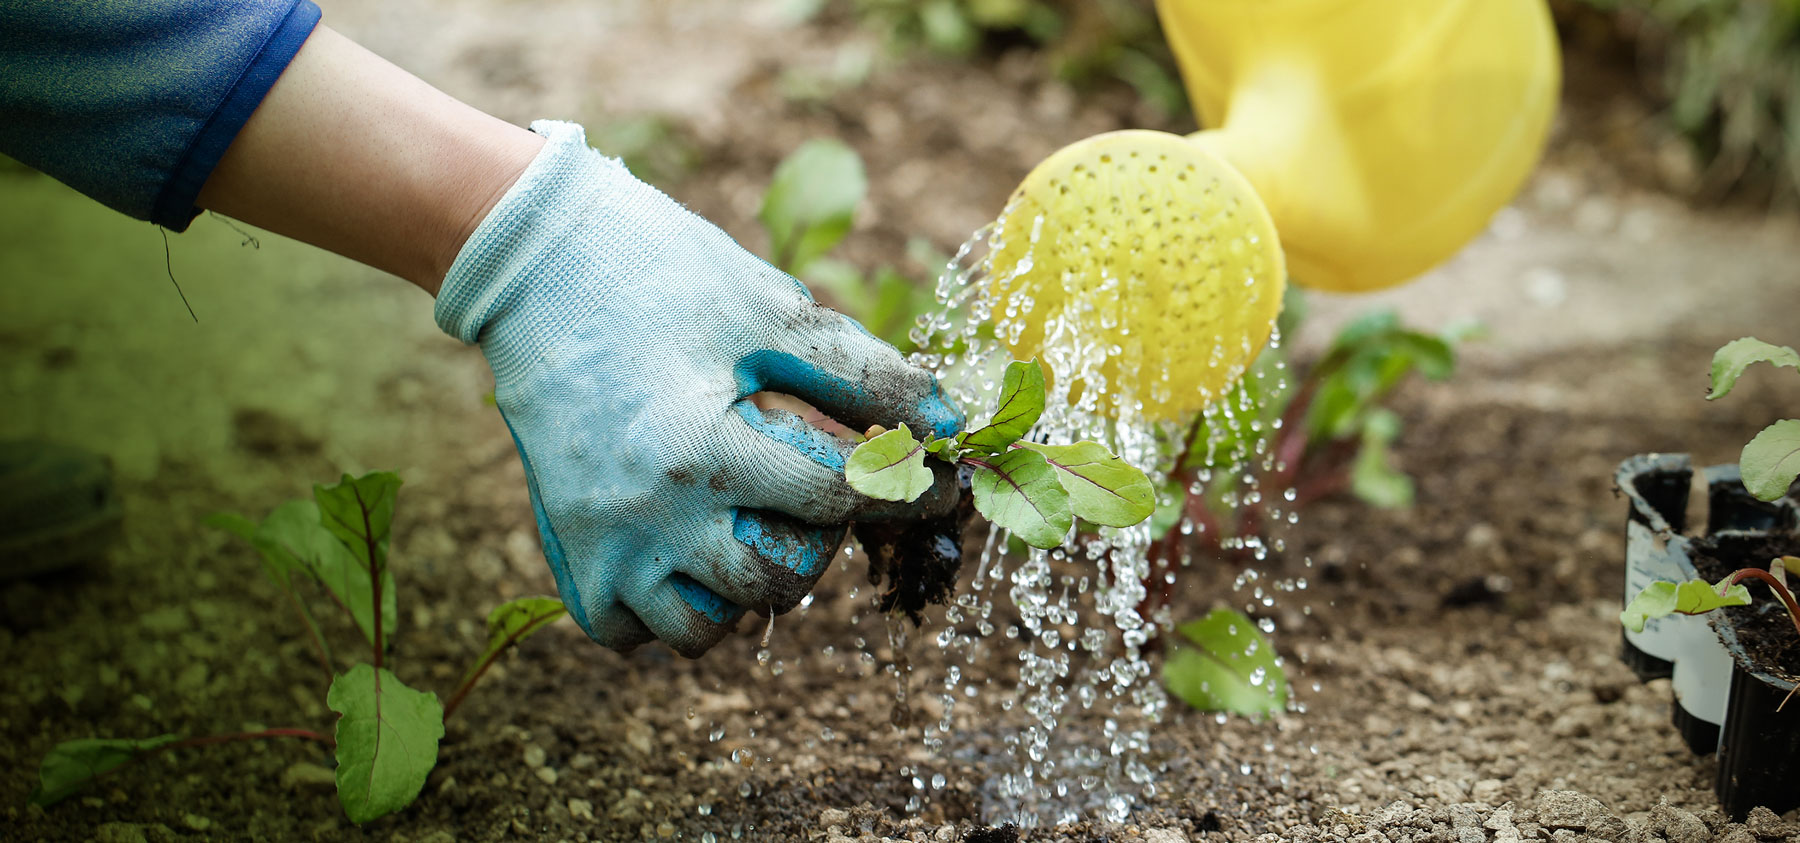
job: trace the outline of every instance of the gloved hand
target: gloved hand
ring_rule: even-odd
[[[740,248],[728,235],[629,174],[619,162],[588,148],[580,126],[541,120],[531,128],[548,138],[542,151],[465,244],[441,287],[434,313],[442,329],[466,342],[478,341],[495,374],[497,400],[521,455],[544,548],[569,613],[596,642],[623,650],[657,637],[691,658],[718,642],[747,608],[777,614],[795,606],[829,565],[852,519],[916,517],[948,511],[957,496],[950,472],[912,506],[874,501],[848,488],[841,471],[852,446],[786,412],[760,410],[745,397],[762,389],[792,394],[856,429],[878,423],[951,436],[964,421],[930,376],[847,317],[816,303],[800,283]]]

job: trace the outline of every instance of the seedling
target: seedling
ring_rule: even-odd
[[[1099,526],[1128,527],[1146,520],[1154,510],[1154,492],[1146,476],[1095,442],[1083,441],[1068,445],[1052,445],[1024,440],[1044,410],[1045,382],[1042,365],[1035,361],[1012,362],[1006,368],[996,409],[987,425],[943,439],[927,434],[921,441],[903,424],[894,430],[870,429],[870,437],[853,451],[844,468],[849,485],[871,498],[912,502],[931,486],[933,474],[924,464],[927,457],[974,469],[971,483],[976,509],[995,525],[1006,529],[1034,547],[1046,549],[1062,545],[1077,517]]]
[[[1162,672],[1165,688],[1197,710],[1230,712],[1254,716],[1273,716],[1284,711],[1288,700],[1288,688],[1281,662],[1272,645],[1250,618],[1229,608],[1218,608],[1202,618],[1177,626],[1178,637],[1166,656]]]
[[[1745,445],[1740,455],[1739,466],[1743,484],[1752,495],[1763,501],[1774,501],[1784,496],[1800,473],[1800,419],[1783,419],[1770,424]],[[1730,393],[1742,373],[1755,362],[1766,362],[1778,367],[1800,368],[1800,355],[1792,347],[1772,345],[1752,337],[1744,337],[1726,344],[1715,352],[1711,369],[1711,388],[1707,396],[1708,400],[1716,400]]]
[[[1229,411],[1204,414],[1189,428],[1183,449],[1164,485],[1165,501],[1151,524],[1160,537],[1150,548],[1151,568],[1139,614],[1148,618],[1171,602],[1176,587],[1170,574],[1194,544],[1212,555],[1247,560],[1266,553],[1265,525],[1284,510],[1292,513],[1320,499],[1346,491],[1369,505],[1386,508],[1410,507],[1415,495],[1413,480],[1393,466],[1389,448],[1401,430],[1399,415],[1381,405],[1412,372],[1442,381],[1455,371],[1455,344],[1473,332],[1462,328],[1434,336],[1403,326],[1393,312],[1381,310],[1345,326],[1323,357],[1295,381],[1285,350],[1268,346],[1219,405]],[[1202,619],[1177,626],[1164,671],[1165,687],[1197,709],[1259,716],[1277,712],[1286,705],[1287,688],[1282,667],[1249,618],[1221,609]],[[1303,316],[1304,301],[1292,286],[1279,323],[1281,334],[1292,336]],[[1266,686],[1247,684],[1248,669],[1233,671],[1234,653],[1262,652],[1268,661],[1255,664]]]
[[[824,292],[872,333],[907,351],[911,345],[908,335],[918,316],[936,304],[929,285],[917,282],[887,265],[866,276],[852,264],[828,256],[853,227],[855,211],[867,193],[867,178],[861,158],[848,146],[834,139],[813,139],[801,145],[778,165],[758,215],[770,239],[770,263]],[[935,271],[950,260],[923,239],[913,239],[906,248],[911,261]]]
[[[1284,348],[1268,346],[1230,392],[1189,426],[1180,454],[1162,486],[1164,501],[1151,524],[1160,537],[1151,547],[1152,569],[1146,581],[1148,596],[1139,610],[1145,617],[1169,602],[1175,587],[1168,576],[1193,549],[1242,562],[1261,558],[1267,548],[1266,525],[1281,514],[1296,512],[1321,499],[1347,491],[1372,507],[1404,508],[1414,503],[1413,479],[1393,466],[1390,448],[1402,429],[1399,416],[1381,404],[1413,372],[1441,381],[1455,372],[1456,344],[1474,333],[1474,328],[1457,328],[1435,335],[1406,327],[1391,310],[1365,315],[1342,329],[1323,357],[1296,378]],[[1290,286],[1279,327],[1283,336],[1292,336],[1304,314],[1304,299]]]
[[[1753,567],[1736,570],[1714,584],[1700,578],[1679,583],[1661,581],[1652,583],[1632,599],[1619,616],[1621,623],[1633,632],[1642,632],[1648,620],[1674,614],[1697,615],[1731,606],[1748,606],[1753,600],[1743,582],[1754,579],[1768,586],[1781,603],[1794,627],[1796,635],[1800,637],[1800,607],[1787,584],[1786,570],[1800,565],[1800,556],[1782,556],[1773,560],[1767,569]],[[1787,703],[1785,698],[1778,710]]]
[[[328,682],[326,705],[339,716],[332,734],[297,727],[186,738],[172,734],[146,739],[85,739],[60,743],[44,758],[30,801],[45,807],[67,797],[92,780],[122,766],[173,749],[249,740],[292,737],[313,740],[333,748],[337,762],[336,783],[341,805],[352,822],[363,823],[401,809],[415,800],[435,762],[445,723],[502,652],[567,613],[560,600],[529,596],[500,605],[489,614],[487,646],[442,705],[436,694],[411,689],[383,665],[397,617],[394,578],[388,566],[388,547],[400,477],[390,472],[374,472],[355,479],[346,474],[336,486],[315,486],[313,499],[284,502],[258,524],[235,514],[216,514],[206,523],[247,540],[260,554],[266,572],[300,620]],[[335,655],[299,588],[307,580],[320,586],[371,647],[371,660],[337,673]]]
[[[1098,443],[1088,440],[1060,446],[1025,439],[1043,412],[1046,392],[1043,366],[1035,361],[1010,363],[1005,369],[995,410],[986,425],[941,439],[927,433],[922,440],[903,424],[891,431],[873,427],[845,464],[845,477],[851,486],[871,498],[913,502],[931,486],[934,473],[925,465],[928,457],[968,470],[968,491],[976,511],[1031,546],[1048,549],[1064,544],[1078,519],[1096,526],[1128,527],[1145,521],[1155,509],[1154,489],[1143,472],[1120,459]],[[911,593],[912,582],[893,570],[881,572],[880,552],[870,551],[878,558],[870,577],[889,580],[893,593]],[[924,602],[940,602],[944,592],[937,592]],[[859,532],[866,548],[871,542]]]
[[[1185,114],[1189,107],[1171,56],[1150,5],[1129,0],[899,0],[853,0],[849,9],[869,31],[885,36],[889,51],[903,55],[923,51],[945,57],[968,57],[980,52],[999,52],[1025,43],[1033,47],[1057,78],[1081,88],[1097,86],[1116,80],[1131,86],[1145,103],[1167,118]],[[823,2],[805,11],[815,14]]]

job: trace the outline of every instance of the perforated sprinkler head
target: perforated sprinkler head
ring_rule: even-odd
[[[1111,418],[1138,416],[1150,421],[1176,420],[1195,412],[1228,390],[1266,344],[1280,310],[1286,279],[1283,253],[1268,212],[1249,183],[1228,162],[1178,135],[1133,129],[1103,134],[1067,146],[1039,164],[1015,191],[992,234],[987,268],[997,335],[1018,359],[1043,358],[1054,378],[1068,378],[1069,402]]]

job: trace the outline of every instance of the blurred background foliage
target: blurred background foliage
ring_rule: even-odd
[[[1659,119],[1686,141],[1698,177],[1664,182],[1663,187],[1700,199],[1744,198],[1792,207],[1800,203],[1800,0],[1548,0],[1569,53],[1625,65]],[[1174,129],[1191,118],[1174,59],[1163,38],[1153,0],[787,0],[786,14],[796,22],[822,19],[847,20],[879,36],[889,54],[898,57],[925,55],[945,59],[977,59],[1021,48],[1032,52],[1058,78],[1083,91],[1123,83]],[[633,170],[658,183],[677,180],[693,168],[697,151],[664,121],[646,116],[595,129],[607,149],[623,149]],[[817,100],[860,85],[872,70],[870,55],[845,50],[839,66],[824,75],[796,74],[782,83],[791,100]],[[27,169],[0,156],[0,174]]]
[[[797,0],[803,15],[846,14],[871,31],[883,34],[891,53],[923,52],[947,58],[965,58],[1024,46],[1039,52],[1055,76],[1081,90],[1115,82],[1127,84],[1165,119],[1181,118],[1189,111],[1172,55],[1163,40],[1152,0]]]
[[[1691,143],[1703,172],[1696,191],[1714,198],[1746,189],[1788,205],[1800,196],[1800,0],[1558,0],[1552,4],[1564,29],[1590,35],[1596,30],[1623,43],[1636,63],[1648,92],[1663,108],[1663,116]]]
[[[1550,0],[1558,24],[1573,49],[1594,48],[1630,65],[1652,107],[1689,144],[1700,176],[1684,190],[1701,199],[1746,196],[1789,204],[1800,198],[1800,0]],[[1037,50],[1056,76],[1081,89],[1121,81],[1169,120],[1185,118],[1188,108],[1173,59],[1161,35],[1152,0],[795,0],[804,15],[847,15],[884,38],[890,51],[965,58],[1021,47]]]

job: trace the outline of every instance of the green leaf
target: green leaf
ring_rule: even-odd
[[[661,187],[678,182],[691,172],[700,161],[694,139],[666,117],[645,115],[603,122],[596,121],[587,123],[587,137],[592,147],[620,160],[634,176],[653,185]]]
[[[547,597],[524,597],[502,604],[491,611],[487,619],[488,641],[485,650],[465,677],[465,682],[477,671],[506,648],[516,644],[568,613],[565,606],[559,599]]]
[[[1737,380],[1748,367],[1757,362],[1767,362],[1778,367],[1784,366],[1800,370],[1800,352],[1789,346],[1778,346],[1750,337],[1744,337],[1726,344],[1716,351],[1711,364],[1711,389],[1706,398],[1710,400],[1722,398],[1732,390]]]
[[[385,568],[388,545],[397,492],[402,483],[398,475],[391,472],[372,472],[357,479],[345,474],[341,482],[333,486],[314,485],[314,495],[323,525],[345,545],[366,572],[372,564],[378,571]]]
[[[867,319],[862,320],[874,334],[905,351],[912,345],[910,334],[920,315],[932,309],[936,304],[930,283],[921,284],[891,268],[883,266],[874,276],[875,300]]]
[[[1401,370],[1393,379],[1396,383],[1409,367],[1416,370],[1429,380],[1440,381],[1447,379],[1455,372],[1456,354],[1450,343],[1442,337],[1413,331],[1402,331],[1393,336],[1393,340],[1397,353],[1404,355],[1404,362],[1400,365]]]
[[[231,533],[247,541],[253,541],[258,525],[238,513],[220,512],[209,516],[204,520],[203,525]]]
[[[1057,473],[1058,482],[1068,495],[1069,507],[1075,516],[1098,525],[1116,527],[1128,527],[1142,522],[1154,512],[1156,505],[1155,491],[1147,476],[1096,442],[1084,441],[1069,445],[1046,445],[1020,441],[1019,446],[1040,453]]]
[[[773,264],[795,276],[802,274],[810,263],[837,245],[851,228],[854,211],[867,191],[867,179],[861,159],[850,147],[835,139],[809,139],[778,165],[758,217],[770,235]]]
[[[1150,520],[1151,536],[1161,537],[1178,524],[1184,516],[1188,497],[1187,488],[1178,481],[1164,479],[1161,483],[1161,488],[1156,509]]]
[[[1013,361],[1005,368],[999,400],[992,418],[987,425],[970,433],[963,434],[958,438],[963,446],[992,454],[998,454],[1025,435],[1038,420],[1044,408],[1046,390],[1044,373],[1041,365],[1035,358],[1030,361]]]
[[[1262,350],[1243,376],[1231,387],[1231,391],[1203,416],[1203,422],[1194,428],[1194,438],[1189,446],[1184,466],[1227,470],[1245,463],[1256,453],[1261,442],[1274,436],[1276,429],[1274,422],[1284,414],[1295,393],[1294,379],[1283,348],[1271,344]],[[1229,482],[1237,476],[1236,471],[1227,471],[1221,481]],[[1226,407],[1233,408],[1231,412],[1221,411]]]
[[[1163,681],[1169,691],[1198,710],[1230,712],[1247,715],[1275,715],[1285,710],[1289,693],[1284,673],[1273,647],[1249,618],[1231,609],[1219,608],[1200,619],[1178,626],[1179,637],[1164,664]]]
[[[1633,632],[1642,632],[1648,620],[1677,613],[1694,615],[1729,606],[1749,605],[1752,601],[1747,588],[1742,585],[1729,585],[1729,575],[1716,584],[1699,579],[1678,583],[1660,581],[1652,583],[1632,599],[1619,615],[1620,623]]]
[[[978,45],[981,33],[968,18],[956,0],[925,0],[918,12],[925,42],[932,50],[949,55],[966,55]]]
[[[273,582],[286,591],[291,588],[288,577],[294,570],[311,576],[311,571],[303,561],[276,542],[272,541],[266,533],[264,526],[257,524],[238,514],[221,512],[208,517],[204,523],[208,526],[229,532],[249,542],[258,552],[263,561],[265,571]]]
[[[1323,374],[1305,420],[1311,441],[1337,440],[1353,436],[1362,428],[1362,417],[1388,395],[1410,372],[1417,371],[1431,380],[1443,380],[1453,374],[1456,362],[1451,333],[1436,336],[1406,329],[1392,311],[1381,311],[1364,316],[1345,328],[1333,342],[1331,349],[1318,365]]]
[[[1393,467],[1389,446],[1397,436],[1401,425],[1398,416],[1391,411],[1377,407],[1366,414],[1360,446],[1351,468],[1351,491],[1359,499],[1371,505],[1384,508],[1407,508],[1413,504],[1415,497],[1414,483],[1409,476]]]
[[[336,726],[337,790],[345,813],[353,822],[362,823],[399,810],[414,801],[436,761],[439,741],[443,735],[443,709],[435,694],[416,691],[404,685],[390,671],[359,664],[335,678],[327,694],[327,705],[341,716]]]
[[[953,438],[928,438],[924,445],[924,449],[927,453],[954,464],[961,453]]]
[[[299,567],[322,584],[336,599],[370,643],[374,646],[373,585],[367,569],[347,545],[324,524],[317,502],[305,500],[293,500],[278,506],[259,527],[253,542],[272,564],[286,564]],[[385,640],[397,626],[397,600],[393,574],[384,566],[382,570],[382,624]],[[277,563],[281,558],[292,562]]]
[[[930,488],[933,478],[932,471],[924,466],[925,446],[915,439],[909,429],[903,424],[858,445],[845,464],[845,477],[851,487],[864,495],[883,500],[912,502]]]
[[[830,258],[819,258],[806,266],[801,280],[810,288],[825,294],[843,311],[866,324],[865,315],[870,308],[872,297],[860,270],[850,263]]]
[[[32,805],[49,806],[73,794],[94,778],[135,760],[149,752],[178,740],[178,735],[167,734],[145,739],[81,739],[59,743],[45,757],[40,766],[38,783],[27,798]]]
[[[993,524],[1008,530],[1034,547],[1047,549],[1061,545],[1073,523],[1068,494],[1057,480],[1057,473],[1040,453],[1019,448],[988,459],[983,467],[976,470],[972,482],[975,507]]]
[[[1398,329],[1400,325],[1398,313],[1390,309],[1384,309],[1363,314],[1346,325],[1333,340],[1329,353],[1347,351],[1366,344]]]
[[[1776,422],[1767,427],[1743,447],[1740,457],[1740,467],[1743,484],[1748,491],[1760,500],[1774,501],[1784,496],[1800,472],[1800,419],[1784,419]]]

